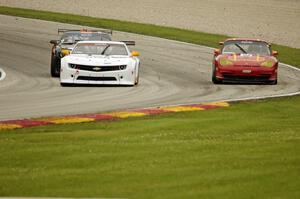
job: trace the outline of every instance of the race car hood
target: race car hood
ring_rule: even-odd
[[[127,65],[132,59],[131,57],[127,56],[112,56],[94,55],[76,55],[72,54],[66,57],[65,58],[68,63],[84,65]]]
[[[219,55],[216,59],[220,65],[243,66],[262,66],[271,67],[275,65],[278,62],[276,58],[272,56],[257,55],[245,54],[221,54],[223,55]]]

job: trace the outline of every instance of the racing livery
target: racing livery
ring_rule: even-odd
[[[52,46],[51,61],[51,68],[50,72],[52,77],[59,77],[60,73],[61,63],[61,58],[65,56],[66,55],[70,54],[70,52],[78,41],[110,41],[112,32],[111,30],[89,30],[85,29],[81,30],[59,29],[58,30],[58,34],[63,33],[60,40],[51,40],[50,43],[54,45]]]
[[[62,86],[73,84],[98,84],[121,85],[135,85],[139,83],[139,72],[140,60],[138,59],[139,53],[134,51],[131,54],[126,44],[130,45],[134,45],[134,42],[126,41],[128,42],[104,41],[81,41],[76,44],[70,55],[63,57],[61,61],[61,65],[60,82]]]
[[[215,49],[214,54],[212,72],[212,82],[216,84],[224,82],[239,82],[256,83],[260,83],[277,84],[278,61],[277,57],[278,53],[277,51],[272,51],[270,44],[264,41],[257,39],[252,39],[235,38],[231,39],[228,39],[224,42],[220,42],[221,49]]]

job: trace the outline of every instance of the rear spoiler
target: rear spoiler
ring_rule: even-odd
[[[119,41],[125,43],[127,45],[135,46],[135,41]]]
[[[104,33],[112,35],[113,33],[113,31],[112,30],[102,29],[60,29],[59,27],[58,32],[58,34],[68,32],[74,31],[85,32],[95,32]]]

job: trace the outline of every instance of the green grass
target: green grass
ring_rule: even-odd
[[[223,109],[198,112],[190,112],[123,120],[118,122],[103,122],[30,128],[0,132],[0,196],[97,197],[148,198],[162,199],[203,198],[221,198],[236,199],[300,198],[300,123],[300,96],[264,101],[239,103]]]
[[[6,7],[0,6],[0,14],[10,15],[15,16],[38,19],[60,22],[72,24],[83,25],[101,28],[104,28],[134,33],[159,37],[191,43],[212,47],[217,48],[219,41],[222,41],[229,37],[225,35],[212,34],[176,28],[160,26],[155,25],[138,23],[123,21],[108,19],[96,18],[92,17],[67,14],[26,9]],[[278,45],[274,45],[273,48],[274,50],[278,50],[280,54],[280,60],[285,63],[295,66],[300,67],[300,49],[292,48],[286,46]],[[265,38],[266,40],[269,38]]]

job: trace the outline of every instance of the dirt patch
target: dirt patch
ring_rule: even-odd
[[[0,5],[29,8],[62,12],[73,13],[83,15],[132,21],[184,28],[213,33],[226,34],[231,36],[246,37],[255,37],[267,40],[276,43],[286,45],[293,47],[300,48],[300,0],[287,0],[283,1],[279,0],[249,0],[201,0],[190,0],[186,1],[178,0],[132,0],[128,1],[116,0],[88,0],[84,1],[78,0],[54,0],[50,1],[40,0],[0,0]]]

